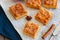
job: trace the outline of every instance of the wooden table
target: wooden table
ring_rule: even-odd
[[[1,35],[0,36],[0,40],[9,40],[9,39]]]

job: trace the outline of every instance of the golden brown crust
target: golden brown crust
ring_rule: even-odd
[[[32,22],[27,22],[25,25],[25,27],[23,31],[23,33],[33,38],[35,38],[36,35],[38,31],[39,27],[38,25]]]
[[[24,8],[22,4],[23,3],[16,3],[16,4],[11,6],[9,9],[9,10],[15,19],[18,19],[28,14],[27,13],[27,12]]]
[[[39,8],[41,5],[42,0],[27,0],[26,2],[26,6],[37,9],[39,9]]]
[[[44,0],[44,7],[49,8],[56,8],[57,6],[57,1],[59,0]]]
[[[35,16],[35,19],[39,21],[40,22],[42,22],[45,26],[47,24],[52,17],[52,13],[50,12],[46,9],[42,7],[41,7],[39,11]]]

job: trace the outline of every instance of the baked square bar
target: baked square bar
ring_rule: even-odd
[[[44,7],[49,8],[56,8],[57,6],[57,1],[59,0],[44,0]]]
[[[27,0],[26,3],[27,6],[32,8],[39,9],[41,5],[42,0]]]
[[[25,25],[25,27],[23,31],[23,33],[33,38],[35,38],[37,34],[39,27],[38,25],[32,22],[27,22]]]
[[[16,4],[11,6],[9,9],[11,13],[15,19],[18,19],[22,17],[27,15],[27,12],[24,8],[22,4],[23,3],[16,3]]]
[[[45,26],[47,24],[52,17],[52,13],[50,12],[46,9],[42,7],[41,7],[39,11],[35,16],[35,19],[44,24]]]

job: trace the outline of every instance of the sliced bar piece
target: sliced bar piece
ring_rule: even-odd
[[[41,5],[42,1],[43,0],[26,0],[26,6],[37,9],[39,9]]]
[[[22,17],[27,15],[27,12],[24,8],[22,4],[23,3],[16,3],[16,4],[11,6],[9,9],[11,13],[15,19],[18,19]]]
[[[23,32],[25,34],[33,38],[35,38],[37,34],[39,27],[38,25],[32,22],[27,22],[25,25]]]
[[[57,1],[59,0],[44,0],[44,7],[49,8],[56,8],[57,6]]]
[[[46,9],[42,7],[41,6],[39,12],[37,12],[36,16],[35,14],[35,19],[44,24],[45,26],[47,24],[52,17],[52,13]]]

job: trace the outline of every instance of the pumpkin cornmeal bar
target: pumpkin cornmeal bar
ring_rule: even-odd
[[[14,4],[16,5],[12,5],[9,9],[9,10],[13,16],[16,20],[27,15],[27,12],[23,6],[21,2],[19,3]]]
[[[26,0],[26,6],[29,7],[37,9],[39,9],[40,5],[41,7],[42,0]]]
[[[50,12],[46,9],[42,7],[41,6],[39,12],[37,12],[36,16],[35,14],[35,19],[40,22],[44,25],[46,25],[52,17],[52,13]]]
[[[33,38],[35,38],[37,34],[39,27],[38,25],[32,22],[28,21],[25,25],[23,32],[25,34]]]
[[[49,8],[56,8],[57,6],[57,1],[59,0],[44,0],[44,7]]]

